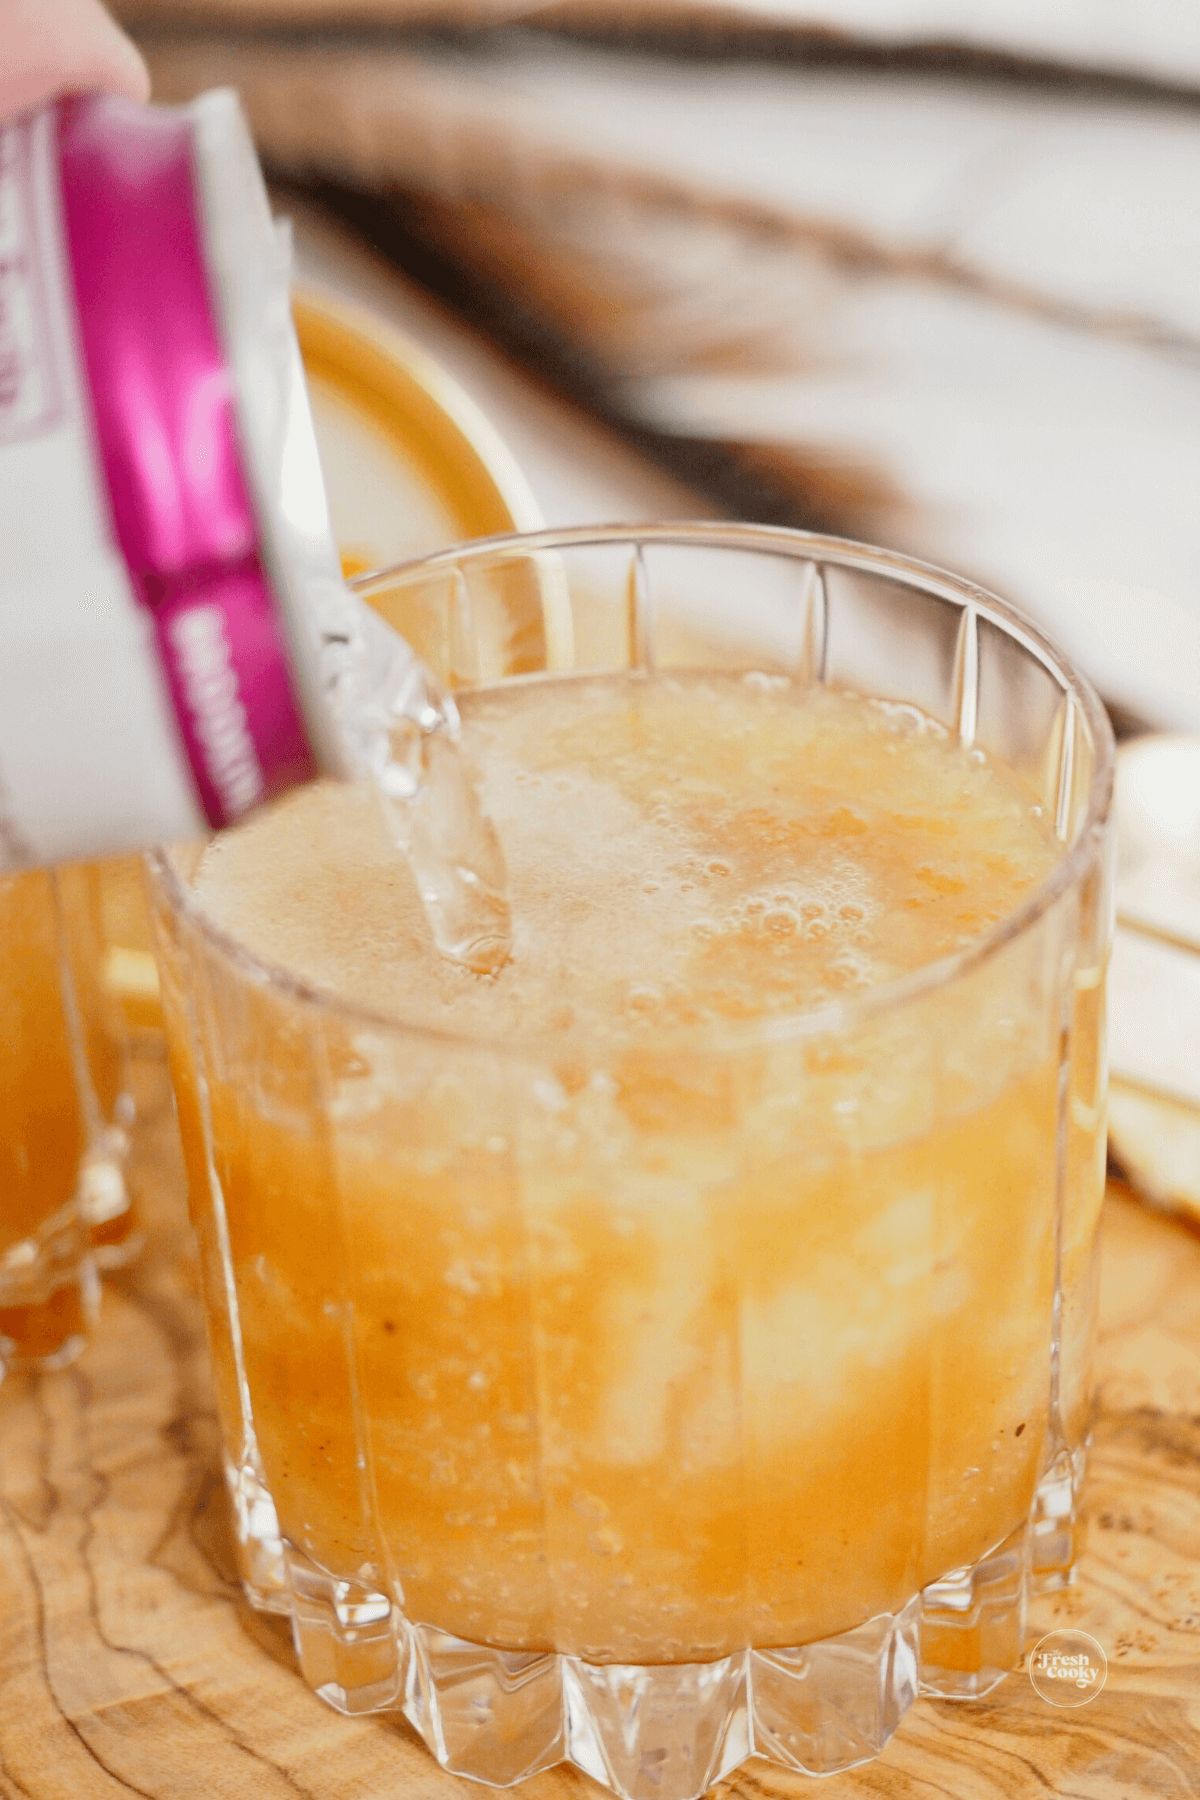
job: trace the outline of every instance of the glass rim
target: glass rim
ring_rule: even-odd
[[[585,1039],[594,1043],[641,1051],[701,1056],[748,1050],[849,1032],[871,1016],[901,1008],[975,970],[1032,928],[1081,877],[1097,855],[1111,809],[1115,767],[1115,742],[1109,716],[1092,683],[1019,608],[964,577],[902,553],[848,539],[791,528],[720,521],[553,528],[475,539],[352,578],[346,585],[360,597],[385,584],[418,580],[463,563],[588,547],[653,544],[756,552],[887,576],[910,588],[953,602],[996,624],[1047,670],[1083,714],[1096,754],[1085,810],[1074,840],[1020,904],[988,931],[957,950],[855,994],[794,1012],[702,1026],[623,1026],[602,1034],[575,1027],[550,1035],[482,1035],[372,1009],[316,985],[255,952],[209,918],[162,845],[145,853],[152,881],[180,915],[244,977],[301,1006],[336,1015],[349,1024],[473,1052],[528,1059]]]

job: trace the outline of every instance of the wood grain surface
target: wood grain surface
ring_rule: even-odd
[[[132,1172],[149,1237],[142,1263],[108,1286],[100,1333],[74,1368],[38,1378],[10,1377],[0,1388],[0,1797],[9,1800],[322,1800],[442,1800],[468,1785],[441,1771],[403,1722],[341,1719],[312,1695],[298,1677],[286,1628],[247,1609],[234,1577],[217,1438],[169,1092],[162,1063],[145,1055],[137,1067],[142,1113]],[[1108,1654],[1108,1683],[1090,1704],[1067,1712],[1042,1702],[1023,1673],[1014,1673],[985,1703],[918,1702],[879,1761],[823,1782],[820,1800],[1004,1800],[1047,1795],[1082,1800],[1168,1800],[1200,1794],[1200,1240],[1114,1191],[1107,1202],[1098,1417],[1086,1505],[1086,1541],[1074,1588],[1037,1604],[1034,1636],[1065,1624],[1090,1631]],[[754,1760],[722,1786],[729,1794],[778,1800],[818,1790],[812,1781]],[[587,1778],[560,1768],[527,1783],[522,1800],[582,1795]]]

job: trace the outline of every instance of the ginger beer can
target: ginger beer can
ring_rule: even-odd
[[[322,773],[344,773],[344,753],[323,686],[322,621],[345,616],[345,602],[289,303],[290,239],[272,219],[258,161],[234,94],[218,90],[180,108],[149,107],[106,96],[71,97],[0,126],[0,870],[96,856],[218,829],[288,787]]]

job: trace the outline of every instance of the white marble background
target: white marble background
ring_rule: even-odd
[[[1200,11],[1191,0],[830,0],[808,5],[802,0],[720,0],[720,8],[759,18],[831,28],[865,40],[897,45],[927,42],[947,43],[1170,81],[1200,78]],[[699,0],[701,9],[717,11],[717,0]]]
[[[953,41],[1161,83],[984,78],[967,63],[942,68],[674,60],[544,29],[543,7],[473,8],[526,23],[458,48],[411,43],[376,30],[408,9],[366,0],[375,37],[228,36],[218,45],[171,35],[161,0],[147,41],[159,90],[168,97],[225,78],[240,86],[267,162],[286,177],[431,198],[512,222],[511,283],[519,304],[537,296],[522,259],[530,243],[570,274],[589,304],[557,327],[577,330],[605,378],[610,409],[661,434],[780,448],[834,484],[849,470],[864,494],[854,528],[972,574],[1026,606],[1081,659],[1107,696],[1154,723],[1200,729],[1200,4],[1106,0],[1039,5],[1030,0],[713,4],[713,13],[832,26],[875,44]],[[585,464],[542,500],[552,523],[598,516]],[[693,17],[706,8],[682,0],[656,10]]]

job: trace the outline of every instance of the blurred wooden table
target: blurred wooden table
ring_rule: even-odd
[[[5,1800],[331,1800],[441,1800],[468,1785],[441,1772],[403,1722],[341,1719],[313,1696],[297,1675],[286,1628],[247,1609],[234,1579],[217,1438],[169,1098],[162,1065],[149,1058],[138,1065],[144,1112],[133,1168],[150,1242],[140,1266],[109,1286],[99,1338],[74,1368],[38,1379],[11,1378],[0,1386],[0,1795]],[[918,1702],[879,1761],[815,1785],[756,1760],[722,1786],[769,1800],[810,1791],[825,1800],[997,1800],[1048,1795],[1079,1800],[1168,1800],[1200,1794],[1200,1240],[1113,1193],[1106,1218],[1099,1413],[1088,1489],[1085,1551],[1071,1592],[1037,1604],[1036,1632],[1073,1624],[1097,1637],[1109,1658],[1107,1686],[1091,1704],[1067,1712],[1044,1703],[1018,1672],[984,1703]],[[568,1800],[592,1784],[562,1768],[529,1782],[523,1800]]]

